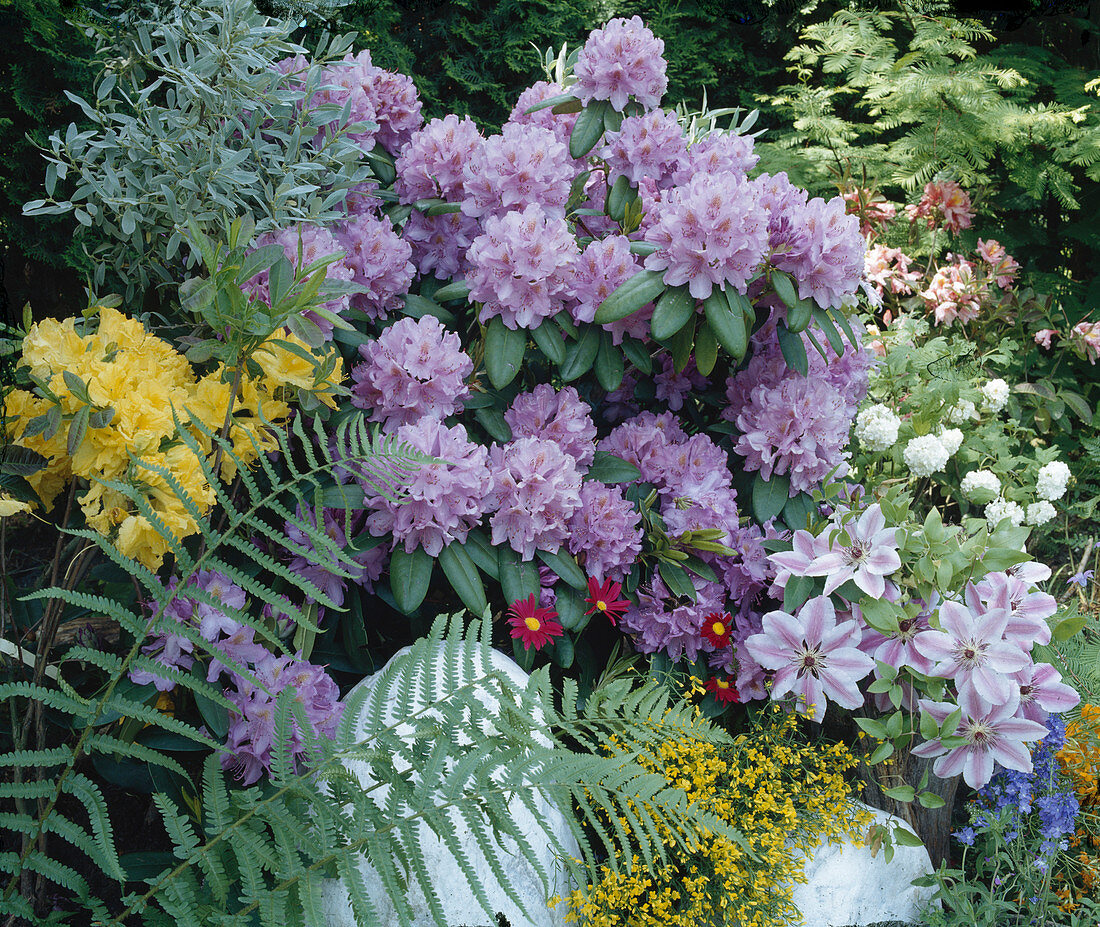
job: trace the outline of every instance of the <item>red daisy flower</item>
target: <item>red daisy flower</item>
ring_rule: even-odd
[[[607,579],[601,584],[594,578],[588,578],[588,597],[584,600],[592,606],[585,614],[592,615],[598,611],[607,615],[610,622],[613,626],[617,624],[617,620],[630,606],[630,600],[617,598],[621,591],[621,584]]]
[[[536,598],[533,593],[527,600],[515,600],[508,610],[512,639],[521,638],[525,649],[535,648],[539,650],[554,638],[563,634],[563,626],[556,620],[558,616],[556,611],[547,607],[539,607],[536,603]]]
[[[705,689],[714,695],[719,704],[726,705],[740,703],[740,696],[734,684],[733,676],[727,676],[723,678],[715,677],[710,678],[705,685]]]
[[[731,616],[727,612],[719,613],[709,614],[704,620],[702,631],[702,636],[717,649],[729,646],[731,642],[732,624]]]

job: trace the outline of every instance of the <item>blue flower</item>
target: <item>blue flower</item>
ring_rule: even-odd
[[[976,834],[975,830],[972,827],[968,826],[953,834],[954,837],[962,844],[968,846],[973,846]]]
[[[1077,585],[1083,588],[1093,579],[1094,574],[1094,570],[1084,570],[1086,571],[1079,572],[1067,580],[1067,585]]]

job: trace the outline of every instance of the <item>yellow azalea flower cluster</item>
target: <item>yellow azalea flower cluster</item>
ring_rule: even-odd
[[[844,775],[857,764],[845,745],[805,744],[795,738],[797,718],[772,705],[766,712],[764,721],[754,732],[737,737],[733,745],[716,745],[689,738],[664,743],[658,756],[640,759],[651,771],[663,774],[671,785],[683,789],[691,800],[741,832],[757,859],[729,839],[705,832],[686,834],[690,852],[648,869],[639,855],[628,862],[620,859],[618,873],[610,866],[602,866],[599,881],[570,895],[568,921],[590,927],[697,927],[701,924],[761,927],[800,922],[801,916],[792,901],[793,884],[806,880],[794,850],[810,851],[822,841],[836,841],[865,829],[871,817],[850,801],[852,789]],[[665,835],[666,847],[676,845],[671,833]],[[625,817],[618,822],[629,832],[631,824]],[[617,746],[613,741],[607,748],[614,754]]]
[[[1069,839],[1075,852],[1069,857],[1067,871],[1059,874],[1059,881],[1064,883],[1055,891],[1062,900],[1061,908],[1068,912],[1074,911],[1082,900],[1095,898],[1100,890],[1100,706],[1084,704],[1081,708],[1079,717],[1067,724],[1065,744],[1057,756],[1062,768],[1073,784],[1081,809],[1075,834]]]
[[[177,540],[199,532],[195,513],[205,513],[216,499],[196,454],[181,440],[179,429],[185,427],[210,461],[214,458],[212,443],[196,425],[216,433],[223,429],[232,391],[231,378],[221,367],[201,377],[172,345],[146,331],[142,324],[108,307],[98,307],[98,327],[94,334],[79,333],[76,319],[42,321],[31,328],[23,343],[22,365],[43,388],[10,391],[6,396],[8,440],[44,455],[49,466],[27,478],[46,508],[51,508],[58,494],[75,478],[84,492],[77,498],[89,526],[116,542],[120,552],[155,570],[161,565],[169,543],[126,495],[103,484],[106,479],[138,487],[153,512]],[[316,366],[272,339],[255,352],[254,359],[263,371],[262,378],[243,377],[228,432],[235,454],[247,464],[278,446],[272,428],[286,421],[290,411],[287,400],[296,389],[314,389],[321,400],[334,407],[332,393],[344,375],[339,363],[328,380],[315,386],[312,373]],[[59,406],[61,424],[55,431],[27,429],[27,424]],[[70,427],[80,418],[88,425],[82,439],[70,441]],[[220,468],[223,480],[234,477],[235,462],[225,455]],[[310,348],[291,334],[278,336],[308,354]],[[188,506],[165,477],[170,474],[191,502]],[[94,413],[112,410],[106,423]],[[71,376],[83,383],[85,397]]]

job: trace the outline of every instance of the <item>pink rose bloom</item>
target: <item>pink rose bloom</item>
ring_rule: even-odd
[[[1034,334],[1035,343],[1046,349],[1050,350],[1052,337],[1057,334],[1057,331],[1052,329],[1043,329]]]
[[[1082,322],[1073,327],[1070,337],[1074,351],[1083,359],[1087,359],[1091,364],[1095,364],[1100,355],[1100,322]]]

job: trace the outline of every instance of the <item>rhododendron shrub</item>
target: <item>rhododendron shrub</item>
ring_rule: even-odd
[[[342,352],[352,381],[350,402],[391,435],[435,459],[413,475],[401,499],[367,486],[354,528],[377,543],[361,574],[310,579],[332,602],[345,601],[349,583],[375,589],[389,606],[414,617],[424,602],[455,595],[473,612],[527,602],[557,614],[562,633],[516,653],[570,667],[580,656],[594,672],[600,649],[618,637],[655,660],[699,662],[699,672],[722,680],[711,709],[730,704],[727,679],[737,678],[750,696],[759,691],[761,674],[745,680],[737,654],[771,606],[766,593],[775,575],[762,545],[785,522],[801,528],[821,482],[849,468],[848,436],[874,360],[846,315],[863,277],[865,241],[842,199],[812,199],[783,174],[750,176],[757,160],[747,123],[722,130],[708,113],[690,122],[660,103],[667,81],[661,41],[637,18],[610,21],[550,80],[527,89],[499,133],[453,115],[420,123],[413,89],[360,55],[332,65],[324,101],[383,127],[358,137],[374,176],[345,199],[346,219],[326,227],[296,227],[273,233],[257,244],[280,245],[289,261],[312,262],[325,247],[338,253],[328,272],[342,292],[313,323],[317,341],[332,340]],[[615,585],[614,610],[590,608],[592,589]],[[262,304],[273,284],[260,273],[246,287]],[[704,617],[727,615],[725,635],[706,632]],[[335,477],[345,498],[357,475],[338,472]]]

